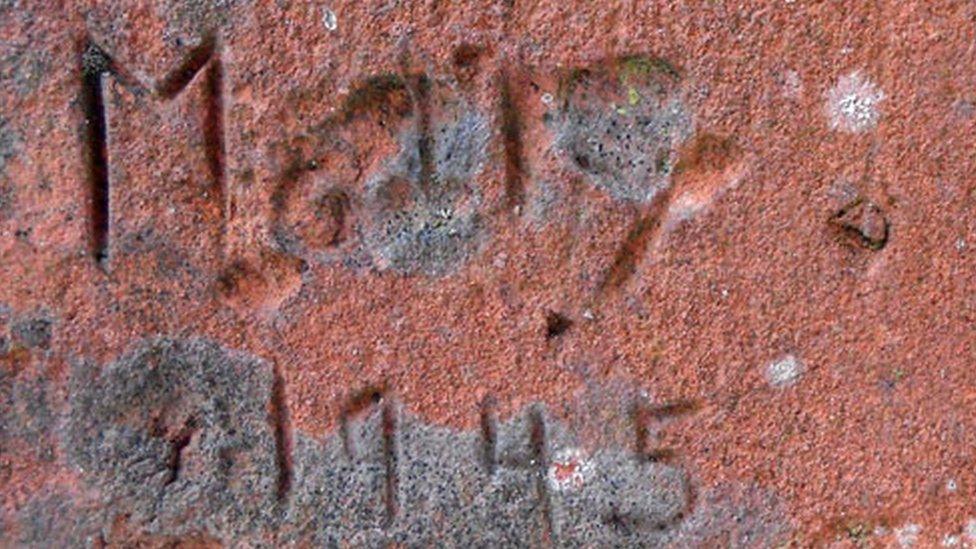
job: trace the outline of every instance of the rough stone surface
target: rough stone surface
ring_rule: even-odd
[[[976,307],[975,68],[976,6],[965,2],[700,2],[403,1],[83,0],[58,3],[0,1],[0,546],[741,546],[973,546],[976,542],[973,410]]]

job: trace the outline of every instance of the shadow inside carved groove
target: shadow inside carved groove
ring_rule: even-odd
[[[570,319],[559,313],[550,310],[546,315],[545,320],[546,326],[545,333],[546,339],[552,339],[562,335],[568,331],[572,327],[573,323]]]
[[[345,402],[340,412],[340,429],[346,454],[352,459],[356,458],[357,452],[354,434],[352,430],[352,422],[372,408],[382,404],[384,393],[383,388],[371,387],[354,394]]]
[[[632,277],[636,270],[639,262],[652,242],[656,240],[662,229],[673,189],[669,186],[665,188],[653,198],[651,204],[639,214],[633,225],[613,257],[613,261],[607,269],[598,288],[598,293],[619,289]]]
[[[513,79],[508,70],[503,69],[499,78],[500,109],[505,161],[505,181],[506,207],[514,211],[520,211],[525,202],[525,181],[527,168],[524,157],[524,148],[522,139],[523,121],[512,90]]]
[[[105,267],[108,257],[108,244],[110,199],[108,173],[107,125],[105,111],[102,78],[110,66],[110,62],[101,50],[89,43],[82,54],[82,103],[84,110],[86,134],[88,178],[90,201],[89,209],[91,253],[96,262],[101,266]]]
[[[888,242],[890,227],[890,223],[881,208],[875,202],[859,196],[838,211],[830,218],[830,222],[846,240],[856,246],[875,251],[883,249]]]

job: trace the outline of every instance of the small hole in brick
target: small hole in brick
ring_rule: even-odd
[[[481,48],[471,44],[463,44],[455,49],[453,57],[454,63],[457,67],[471,67],[475,65],[481,53]]]
[[[546,339],[551,339],[562,335],[573,325],[572,321],[566,317],[556,312],[551,311],[546,314]]]

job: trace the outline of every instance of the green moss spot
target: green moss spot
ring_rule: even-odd
[[[620,62],[620,80],[623,85],[628,86],[632,84],[646,79],[655,74],[663,74],[672,78],[677,78],[679,73],[675,66],[663,58],[645,56],[643,55],[635,55],[622,58]]]
[[[641,97],[638,91],[634,87],[629,87],[627,92],[628,96],[628,101],[631,106],[637,105],[640,101]]]

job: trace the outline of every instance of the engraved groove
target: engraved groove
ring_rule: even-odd
[[[107,270],[111,251],[110,235],[111,197],[107,113],[104,96],[104,75],[109,75],[125,86],[138,91],[147,89],[133,77],[89,37],[84,44],[81,60],[82,83],[81,100],[86,122],[87,164],[90,204],[89,209],[92,256],[103,270]],[[189,53],[181,65],[157,83],[153,91],[163,99],[171,99],[178,95],[210,61],[211,65],[207,73],[204,130],[205,152],[215,191],[221,203],[221,214],[225,224],[228,206],[223,204],[224,190],[223,186],[225,149],[223,131],[223,68],[216,54],[216,38],[211,34]]]
[[[386,475],[384,489],[385,517],[385,528],[394,526],[399,508],[399,463],[397,433],[399,420],[395,404],[391,399],[385,398],[381,409],[382,421],[383,456]]]
[[[205,150],[213,184],[214,191],[222,204],[225,197],[224,178],[225,149],[224,142],[223,66],[218,57],[214,56],[207,73],[207,91],[206,95],[207,105],[204,124],[205,142]]]
[[[496,410],[496,403],[492,397],[487,397],[482,403],[480,417],[480,423],[482,439],[482,457],[484,466],[490,476],[494,475],[497,468],[497,438],[498,424]]]
[[[637,265],[646,252],[650,244],[658,239],[662,229],[664,218],[668,209],[672,193],[672,187],[667,187],[659,192],[653,199],[650,205],[641,213],[616,253],[614,259],[603,278],[598,289],[599,294],[619,289],[625,285],[635,273]]]
[[[284,378],[279,367],[275,364],[270,409],[272,423],[274,430],[276,456],[276,463],[278,470],[278,477],[276,483],[276,494],[278,502],[286,500],[290,492],[293,476],[292,444],[293,440]]]
[[[505,187],[506,205],[512,211],[521,211],[525,198],[524,180],[526,168],[524,161],[522,134],[522,122],[521,115],[513,99],[510,78],[506,71],[502,71],[499,82],[501,119],[505,161]]]
[[[632,406],[632,413],[635,432],[635,454],[638,460],[656,462],[670,462],[677,456],[677,452],[671,448],[661,447],[649,448],[651,436],[651,423],[657,424],[691,415],[700,409],[700,405],[697,401],[685,399],[674,401],[659,405],[652,405],[643,399],[636,399]]]
[[[106,113],[104,104],[103,75],[108,69],[107,58],[101,50],[89,43],[85,48],[82,57],[82,102],[85,119],[87,154],[90,230],[90,245],[92,257],[104,269],[107,265],[109,246],[109,222],[110,202]]]
[[[541,509],[542,543],[547,546],[553,546],[557,545],[555,537],[555,523],[553,515],[553,507],[552,498],[547,481],[549,461],[547,446],[547,430],[542,409],[538,406],[533,406],[529,415],[530,443],[533,459],[536,469],[536,493],[539,500]]]
[[[383,389],[376,387],[370,387],[353,394],[346,402],[341,411],[339,420],[344,450],[347,456],[350,460],[354,460],[357,454],[357,450],[353,436],[351,422],[354,419],[372,406],[378,404],[383,400],[384,394]]]

